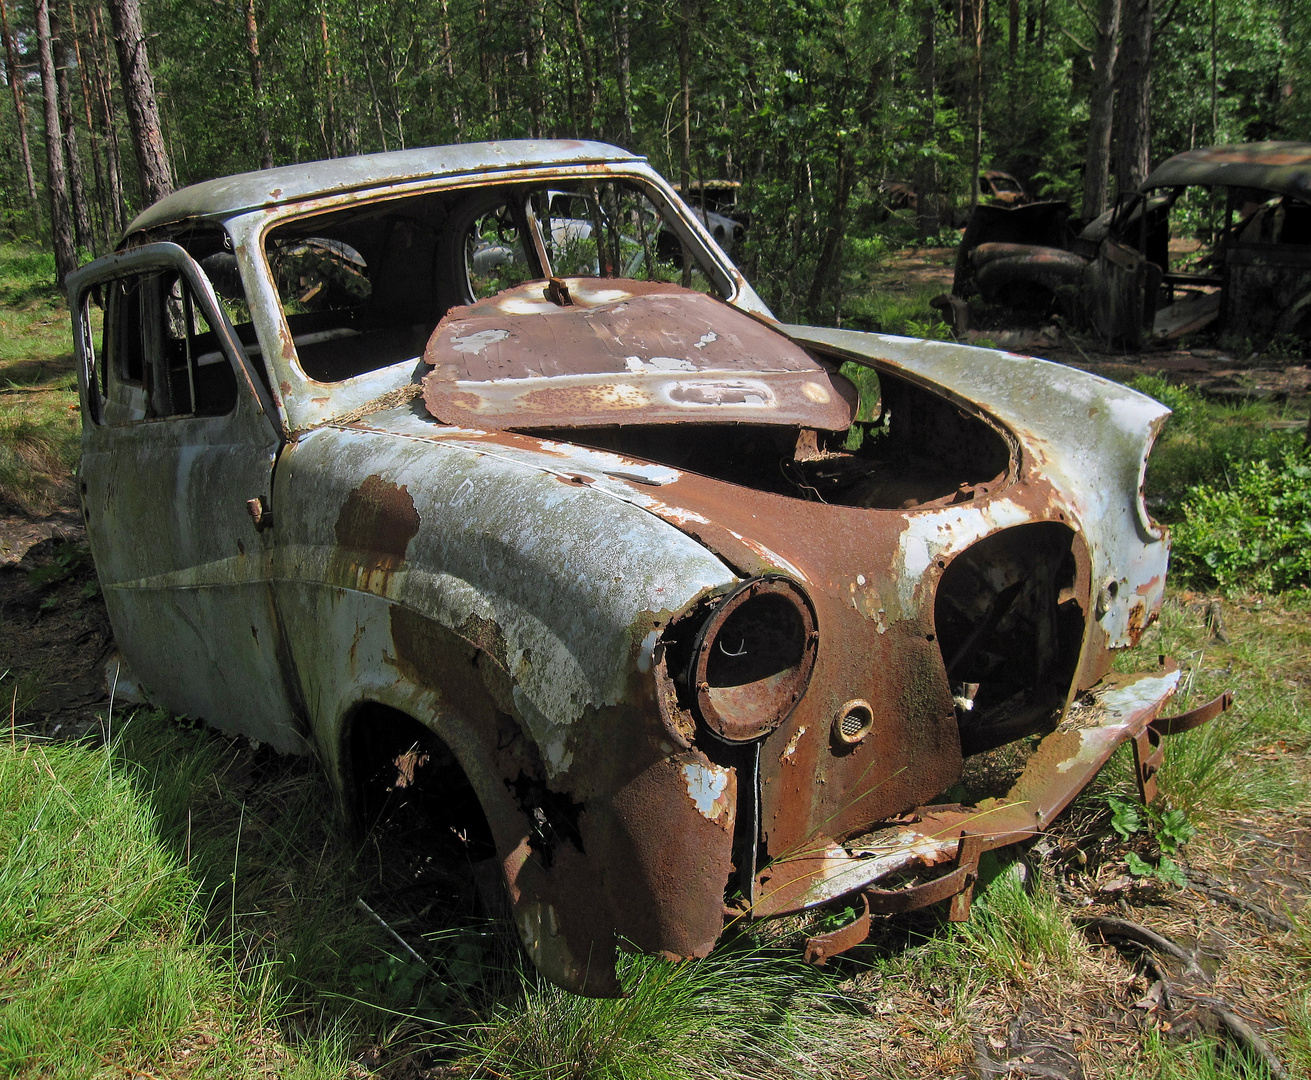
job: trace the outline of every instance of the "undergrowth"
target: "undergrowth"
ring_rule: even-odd
[[[78,456],[77,396],[67,306],[54,281],[53,257],[48,254],[16,245],[0,245],[0,512],[15,510],[28,515],[42,515],[72,496],[69,481]]]

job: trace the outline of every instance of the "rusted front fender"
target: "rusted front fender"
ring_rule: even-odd
[[[390,430],[344,426],[319,428],[288,448],[280,461],[274,503],[281,540],[277,573],[278,601],[304,685],[315,687],[310,718],[316,742],[342,785],[352,770],[343,733],[361,702],[397,708],[432,729],[455,754],[481,801],[499,851],[523,940],[545,975],[571,991],[615,994],[615,942],[678,956],[705,955],[718,935],[731,860],[736,784],[734,772],[714,765],[665,722],[657,703],[653,656],[663,627],[700,598],[731,587],[737,577],[719,558],[674,526],[537,455],[537,461],[466,434],[459,443],[430,436],[450,432],[400,412]]]

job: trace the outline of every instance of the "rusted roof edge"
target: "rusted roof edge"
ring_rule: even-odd
[[[217,178],[182,188],[142,211],[127,228],[127,234],[176,222],[189,217],[224,216],[331,194],[338,194],[380,185],[413,182],[472,173],[494,173],[516,169],[597,163],[628,163],[644,161],[643,157],[601,142],[566,140],[509,140],[422,148],[307,162]]]

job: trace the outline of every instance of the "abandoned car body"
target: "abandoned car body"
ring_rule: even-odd
[[[1108,343],[1134,349],[1151,340],[1171,340],[1214,325],[1236,336],[1263,342],[1282,335],[1311,336],[1311,143],[1267,142],[1202,148],[1174,155],[1150,173],[1137,193],[1129,193],[1072,239],[1062,234],[1069,207],[1062,203],[1034,205],[1009,211],[991,207],[970,224],[959,251],[953,292],[964,299],[977,290],[989,301],[1016,307],[1063,307]]]
[[[1140,491],[1146,454],[1168,411],[1134,391],[1043,361],[941,343],[778,324],[674,191],[639,157],[593,142],[510,142],[408,151],[295,166],[217,180],[175,193],[140,215],[117,253],[85,267],[70,280],[84,415],[81,492],[90,540],[120,651],[155,702],[290,751],[316,751],[349,801],[373,785],[432,784],[437,817],[497,861],[524,945],[545,975],[576,992],[617,994],[616,944],[676,956],[704,956],[729,918],[772,916],[855,894],[878,913],[954,898],[953,915],[964,916],[980,852],[1041,832],[1122,742],[1133,741],[1149,796],[1164,734],[1207,718],[1158,719],[1180,676],[1170,665],[1140,676],[1108,676],[1113,652],[1135,644],[1161,604],[1169,538],[1146,514]],[[1008,793],[967,805],[945,801],[972,755],[1039,737]],[[850,360],[879,376],[878,422],[857,425],[858,393],[839,368]],[[869,916],[810,947],[820,961],[863,937]],[[656,257],[658,231],[673,231],[685,249],[677,270]],[[563,220],[591,226],[555,228],[559,195],[579,195]],[[105,305],[104,334],[92,334],[91,304]],[[495,245],[514,257],[479,261]]]

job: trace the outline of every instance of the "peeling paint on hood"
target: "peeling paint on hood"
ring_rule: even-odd
[[[619,280],[600,290],[583,278],[564,279],[571,302],[561,307],[546,298],[543,281],[531,282],[448,313],[433,333],[423,357],[433,370],[424,380],[424,400],[430,413],[444,422],[491,429],[576,427],[677,422],[778,424],[836,431],[845,430],[853,420],[859,395],[848,380],[826,368],[795,343],[736,308],[704,294],[662,282]]]

